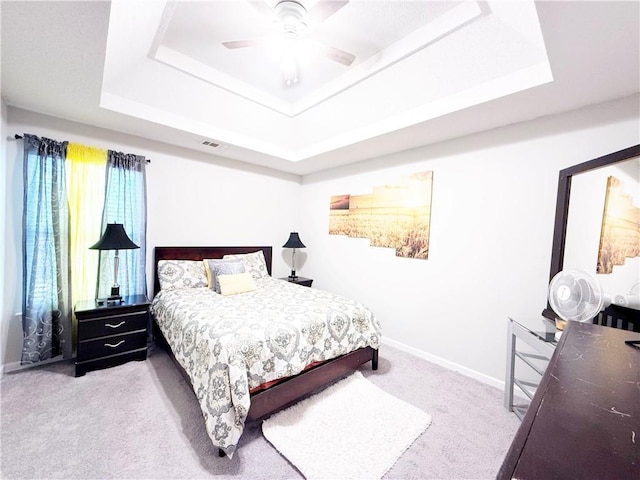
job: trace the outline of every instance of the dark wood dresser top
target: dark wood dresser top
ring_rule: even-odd
[[[585,323],[569,322],[552,357],[544,376],[499,472],[498,478],[539,479],[605,479],[640,478],[640,350],[626,344],[624,340],[640,340],[640,333]]]

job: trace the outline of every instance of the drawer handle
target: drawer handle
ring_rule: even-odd
[[[116,344],[113,344],[105,343],[105,346],[108,347],[115,348],[119,346],[124,343],[125,343],[125,340],[122,340]]]
[[[121,321],[120,323],[116,325],[110,324],[109,323],[105,324],[105,327],[109,327],[114,329],[119,327],[125,324],[126,323],[125,321]]]

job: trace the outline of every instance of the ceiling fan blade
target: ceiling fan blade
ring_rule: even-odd
[[[250,40],[242,40],[222,42],[222,45],[229,49],[233,49],[251,47],[257,46],[261,44],[261,40],[255,39]]]
[[[325,1],[319,1],[309,12],[307,16],[314,22],[321,23],[346,5],[350,1],[348,0],[337,1],[331,0]]]
[[[271,6],[267,2],[263,1],[254,1],[252,0],[248,2],[258,13],[268,18],[271,17],[275,17],[275,14]]]
[[[318,48],[321,54],[330,59],[337,62],[347,66],[350,66],[356,58],[355,55],[337,48],[320,44],[319,43]]]

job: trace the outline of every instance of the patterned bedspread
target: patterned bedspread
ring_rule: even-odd
[[[366,346],[379,347],[381,329],[372,312],[360,303],[331,293],[267,277],[256,280],[257,290],[230,296],[221,295],[208,288],[189,288],[161,291],[152,302],[151,311],[178,361],[188,373],[202,410],[208,433],[213,443],[231,457],[243,430],[250,404],[249,390],[266,382],[297,374],[312,362],[328,360]]]

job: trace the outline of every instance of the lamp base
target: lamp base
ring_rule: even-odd
[[[295,270],[292,270],[290,275],[288,276],[288,280],[290,281],[294,281],[298,279],[298,277]]]
[[[106,305],[119,304],[123,303],[122,297],[119,293],[119,286],[117,284],[111,287],[111,293],[108,298],[96,299],[96,304],[99,306]]]
[[[122,304],[123,300],[122,296],[118,295],[116,296],[110,296],[106,298],[102,298],[96,299],[96,305],[99,306],[113,305],[118,304]]]

